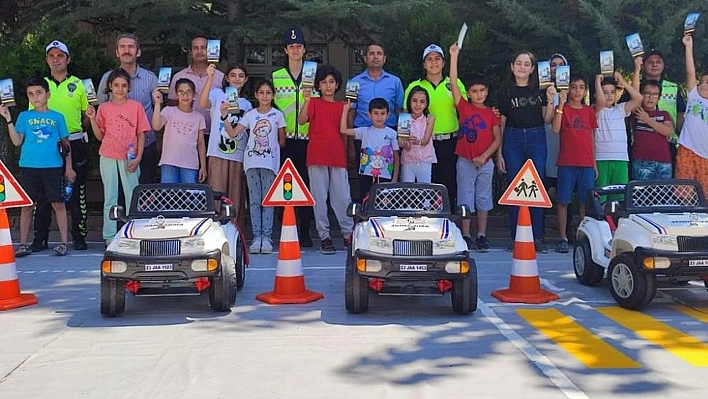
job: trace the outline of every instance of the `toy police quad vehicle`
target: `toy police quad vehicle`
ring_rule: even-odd
[[[594,190],[588,208],[590,216],[586,216],[579,226],[573,257],[574,268],[577,280],[583,285],[594,286],[601,282],[606,268],[612,296],[621,307],[629,309],[638,309],[650,303],[656,294],[658,283],[664,280],[675,282],[687,282],[693,280],[704,280],[708,286],[708,211],[702,189],[697,182],[688,180],[649,180],[645,181],[631,181],[625,186],[610,186]],[[609,194],[624,194],[624,201],[606,201],[603,207],[599,197]]]
[[[406,183],[373,184],[368,201],[362,205],[354,203],[349,206],[348,215],[358,220],[353,232],[350,250],[347,256],[345,279],[345,308],[352,313],[362,313],[368,310],[370,289],[381,295],[439,296],[450,290],[453,310],[460,314],[469,314],[477,309],[477,269],[460,231],[453,221],[447,191],[444,186],[436,184]],[[470,218],[469,207],[461,205],[457,216],[465,218]]]
[[[211,308],[216,311],[227,311],[235,304],[236,290],[244,285],[248,257],[243,238],[238,229],[230,220],[234,215],[234,210],[229,200],[213,193],[209,186],[200,184],[151,184],[137,186],[134,190],[129,214],[126,219],[122,206],[111,207],[110,214],[111,220],[122,220],[126,222],[107,247],[101,266],[101,293],[100,308],[103,315],[113,317],[125,311],[125,290],[137,295],[196,294],[207,290]],[[215,208],[217,203],[219,207],[218,214]]]

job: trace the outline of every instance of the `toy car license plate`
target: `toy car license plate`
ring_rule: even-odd
[[[689,260],[689,266],[708,266],[708,259],[704,259],[702,260]]]
[[[400,265],[400,271],[427,271],[427,265],[423,264],[404,264]]]
[[[173,265],[171,264],[146,264],[145,267],[145,271],[172,271],[173,269]]]

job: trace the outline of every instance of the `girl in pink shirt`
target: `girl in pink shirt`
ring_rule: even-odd
[[[399,144],[403,149],[401,163],[401,182],[422,182],[431,183],[431,178],[432,164],[437,163],[435,151],[431,139],[435,120],[433,115],[429,113],[429,95],[426,89],[418,86],[411,90],[407,100],[406,109],[410,111],[412,116],[410,138],[403,139],[399,139]]]
[[[150,125],[141,103],[127,98],[131,80],[130,74],[119,68],[110,73],[107,80],[107,92],[112,94],[112,99],[108,102],[101,104],[96,112],[92,106],[87,109],[86,114],[90,121],[95,137],[102,143],[99,149],[100,161],[100,171],[104,189],[104,203],[103,238],[108,244],[115,234],[117,229],[116,222],[108,219],[110,208],[118,203],[118,189],[120,181],[123,187],[126,204],[131,204],[133,189],[137,186],[140,173],[139,167],[142,156],[145,138],[144,133],[150,130]]]

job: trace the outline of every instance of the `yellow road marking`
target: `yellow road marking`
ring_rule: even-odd
[[[672,306],[672,308],[681,312],[702,322],[708,324],[708,308],[692,308],[684,306],[680,306]]]
[[[641,368],[641,365],[593,334],[569,317],[554,309],[518,309],[517,313],[530,324],[573,356],[588,367],[597,369],[616,368]]]
[[[609,318],[650,342],[663,348],[678,357],[695,366],[702,367],[708,367],[708,345],[699,340],[649,316],[639,312],[624,309],[617,307],[606,307],[596,309]]]

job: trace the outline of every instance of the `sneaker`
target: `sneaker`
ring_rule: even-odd
[[[515,240],[511,240],[508,245],[506,249],[509,252],[513,252]]]
[[[486,252],[488,251],[490,246],[488,240],[485,235],[478,235],[476,239],[476,248],[477,252]]]
[[[467,246],[468,250],[472,250],[474,247],[474,242],[471,236],[467,235],[463,235],[463,237],[462,237],[465,242]]]
[[[254,238],[253,242],[252,243],[249,248],[249,253],[253,254],[257,254],[261,253],[261,250],[262,242],[261,238]]]
[[[332,239],[329,237],[321,240],[320,251],[322,254],[329,255],[337,253],[332,240]]]
[[[23,257],[28,255],[32,253],[32,251],[31,247],[25,244],[20,244],[15,251],[15,257]]]
[[[534,240],[535,251],[543,254],[546,254],[548,251],[547,245],[539,238],[538,238]]]
[[[86,241],[84,237],[79,237],[74,239],[73,244],[73,249],[76,250],[87,250],[88,247]]]
[[[263,254],[271,254],[273,251],[273,244],[271,240],[269,239],[263,239],[261,242],[260,253]]]
[[[555,251],[559,253],[568,253],[569,251],[569,244],[567,239],[562,239],[560,240],[559,240],[556,246]]]
[[[48,244],[46,240],[35,240],[29,245],[29,249],[33,252],[40,252],[44,250],[48,249]]]
[[[60,243],[53,247],[53,251],[54,251],[56,255],[60,256],[64,256],[66,255],[68,251],[68,247],[67,244],[63,243]]]

